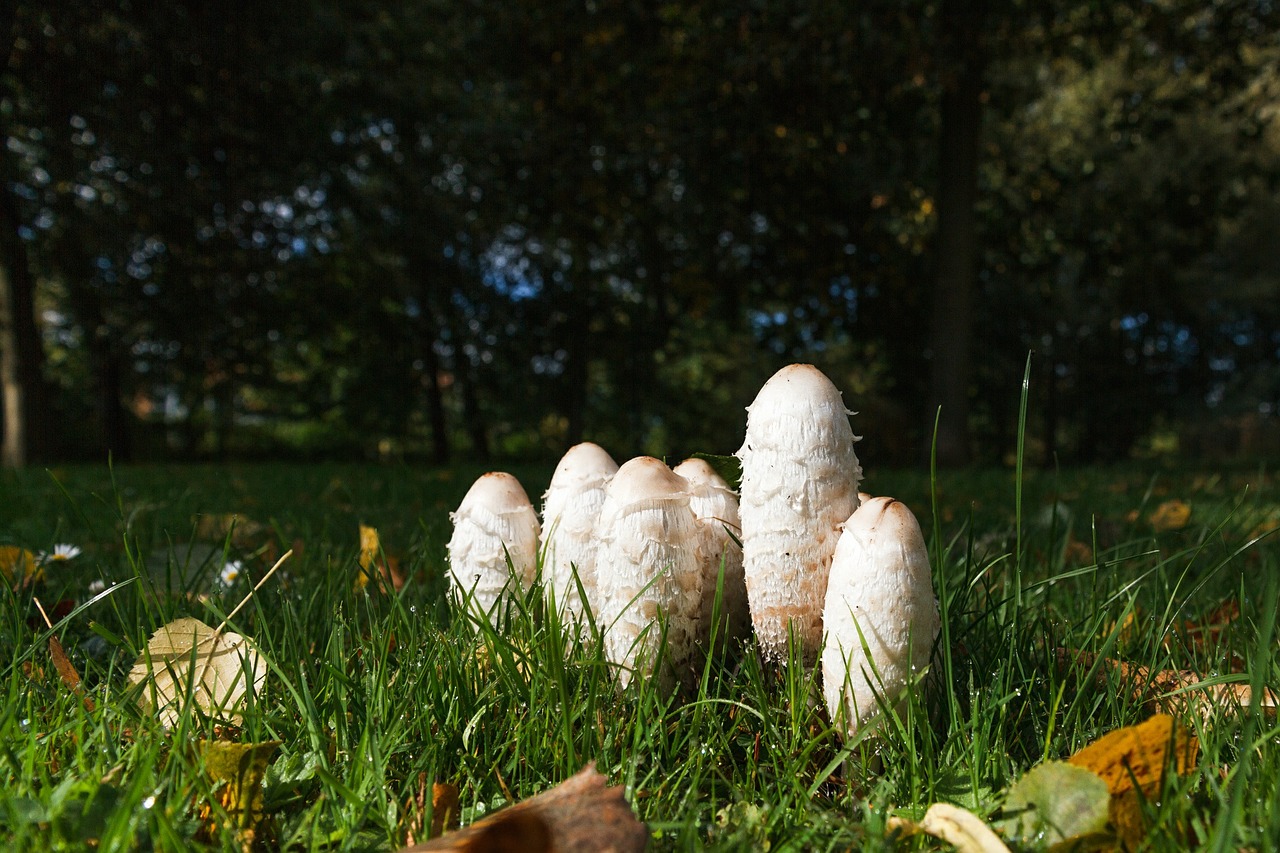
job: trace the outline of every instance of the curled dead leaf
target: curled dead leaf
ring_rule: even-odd
[[[1164,532],[1183,529],[1187,526],[1191,515],[1191,506],[1184,501],[1175,499],[1163,502],[1148,517],[1148,522],[1155,532]]]
[[[404,849],[401,853],[426,853],[430,851],[451,851],[455,853],[500,853],[511,851],[570,853],[604,852],[625,853],[644,850],[649,834],[645,825],[636,819],[620,788],[607,786],[605,777],[589,765],[581,771],[548,791],[513,805],[462,829],[425,843]]]
[[[940,839],[952,845],[961,853],[1010,853],[1009,849],[994,831],[974,814],[962,808],[946,803],[933,803],[926,812],[922,820],[916,822],[893,816],[887,821],[887,829],[891,832],[910,834],[924,833]]]

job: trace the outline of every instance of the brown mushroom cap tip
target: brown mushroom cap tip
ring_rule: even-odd
[[[472,507],[484,506],[495,512],[507,511],[532,505],[527,493],[515,476],[505,472],[491,472],[484,474],[475,481],[464,497],[459,507],[459,512],[464,512]]]

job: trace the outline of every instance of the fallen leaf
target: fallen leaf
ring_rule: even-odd
[[[375,577],[374,570],[378,571],[376,578],[383,589],[393,589],[398,591],[403,587],[405,580],[399,568],[398,560],[384,553],[382,547],[377,529],[360,523],[359,528],[360,548],[358,560],[361,571],[357,575],[355,586],[357,590],[365,589],[371,578]]]
[[[916,822],[892,816],[887,823],[887,828],[892,832],[903,832],[907,834],[924,833],[938,838],[952,845],[961,853],[1010,853],[1009,849],[994,831],[979,818],[969,811],[947,803],[934,803],[929,808],[921,821]]]
[[[253,834],[262,817],[264,792],[263,781],[269,763],[282,742],[277,740],[260,743],[239,743],[220,741],[198,741],[194,747],[202,760],[205,774],[211,783],[214,799],[225,816],[225,821],[213,806],[213,801],[201,803],[197,812],[206,839],[212,840],[223,824],[235,829],[246,848],[252,845]]]
[[[0,546],[0,572],[12,587],[29,584],[40,579],[42,574],[36,561],[33,552],[16,546]]]
[[[1156,533],[1184,529],[1188,523],[1191,515],[1191,508],[1189,504],[1183,501],[1174,499],[1161,503],[1152,514],[1148,516],[1148,522]]]
[[[272,536],[273,530],[268,526],[236,513],[206,514],[197,515],[195,527],[195,538],[216,543],[224,543],[230,536],[230,546],[238,550],[251,551],[262,546]]]
[[[128,675],[127,684],[143,686],[137,697],[140,707],[155,710],[162,723],[171,728],[181,715],[188,693],[198,709],[211,716],[222,716],[232,721],[240,720],[239,710],[249,692],[256,693],[265,679],[266,667],[253,643],[240,635],[214,629],[195,618],[181,618],[168,623],[156,631]]]
[[[459,793],[457,785],[446,783],[432,783],[432,821],[430,837],[438,837],[449,831],[455,830],[459,827],[460,815]]]
[[[1271,688],[1265,688],[1256,703],[1250,685],[1241,683],[1205,682],[1201,675],[1191,670],[1154,670],[1124,661],[1101,657],[1095,676],[1096,685],[1104,688],[1110,674],[1115,673],[1130,683],[1131,696],[1154,711],[1175,715],[1192,711],[1207,720],[1219,712],[1257,705],[1264,712],[1275,715],[1277,706],[1277,695]],[[1075,666],[1090,669],[1099,658],[1091,653],[1067,649],[1057,649],[1059,667]]]
[[[1139,725],[1126,727],[1110,732],[1071,756],[1067,763],[1095,772],[1106,784],[1110,794],[1109,817],[1114,830],[1130,848],[1136,848],[1146,836],[1146,830],[1140,804],[1145,800],[1158,800],[1167,770],[1183,776],[1195,768],[1199,747],[1198,740],[1168,715],[1158,713]]]
[[[1069,841],[1073,844],[1084,843],[1086,839],[1105,833],[1109,815],[1110,793],[1106,782],[1091,770],[1059,761],[1046,761],[1032,768],[1007,790],[1003,811],[1007,817],[999,825],[1004,835],[1036,848]]]
[[[467,827],[419,845],[405,848],[403,852],[450,851],[454,853],[497,853],[512,851],[569,853],[595,851],[621,853],[644,850],[650,836],[645,825],[636,819],[620,787],[607,787],[605,777],[589,766],[554,788],[502,810]]]

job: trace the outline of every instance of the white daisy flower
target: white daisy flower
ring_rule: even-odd
[[[42,552],[38,555],[37,560],[41,565],[53,562],[64,562],[74,559],[82,553],[82,549],[74,544],[62,543],[55,545],[52,552]]]
[[[224,584],[229,586],[235,582],[241,573],[243,567],[241,562],[237,560],[226,562],[221,572],[221,579]]]
[[[96,579],[89,584],[88,590],[91,595],[95,595],[102,592],[106,589],[105,581],[101,579]]]

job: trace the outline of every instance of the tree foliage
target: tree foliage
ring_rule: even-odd
[[[196,4],[17,3],[0,98],[5,199],[15,214],[4,271],[29,275],[63,454],[209,454],[281,451],[381,454],[546,454],[588,436],[624,453],[733,449],[753,390],[785,360],[813,360],[836,379],[863,418],[871,458],[912,461],[927,443],[936,400],[959,414],[959,457],[998,458],[1010,448],[1013,399],[1028,350],[1036,370],[1034,437],[1048,459],[1126,455],[1156,425],[1229,416],[1273,421],[1280,389],[1275,222],[1280,145],[1277,13],[1258,0],[1027,4],[994,1],[969,39],[945,3],[629,2],[482,4],[403,0],[367,8],[328,1],[217,9]],[[959,158],[945,117],[962,69],[977,156]],[[940,220],[949,208],[975,216],[958,245]],[[967,281],[971,319],[945,301]]]

